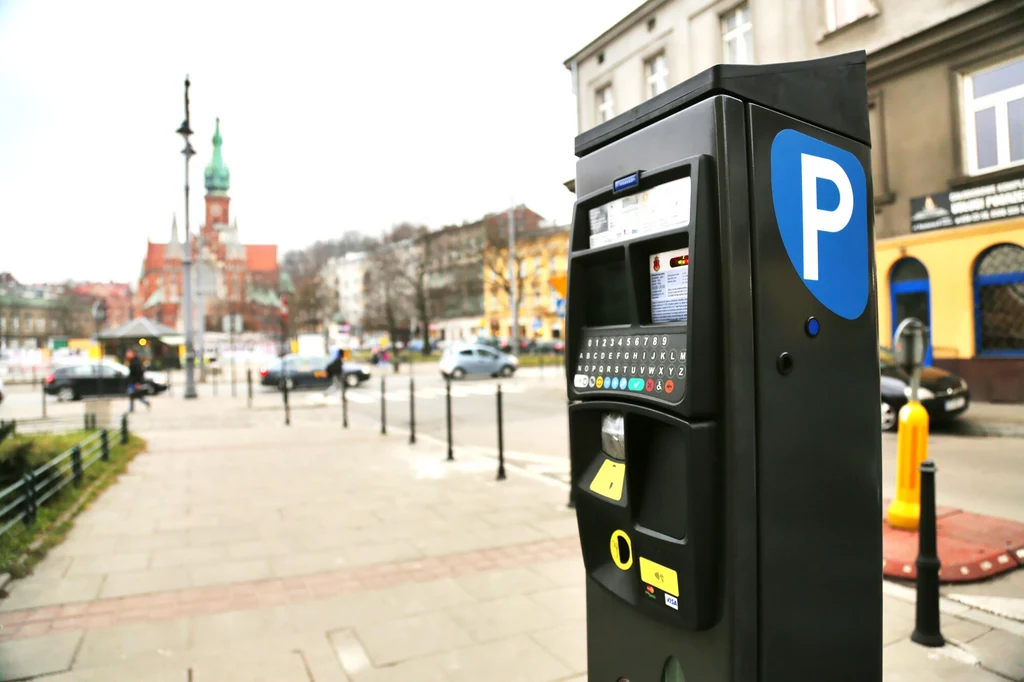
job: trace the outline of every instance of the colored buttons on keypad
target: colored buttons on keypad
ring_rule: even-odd
[[[655,383],[653,379],[647,379],[645,386],[645,391],[650,392],[654,390]]]
[[[627,380],[624,376],[619,379],[619,386],[620,390],[626,390],[627,386]]]
[[[673,393],[674,387],[674,381],[670,379],[665,382],[664,387],[665,392],[669,394]]]
[[[599,388],[603,388],[604,378],[600,376],[596,378],[596,387]]]
[[[628,385],[628,389],[631,391],[640,391],[644,390],[644,383],[643,379],[638,378],[634,377],[629,380]]]
[[[579,388],[583,388],[587,387],[588,383],[588,376],[581,374],[577,374],[574,378],[574,387]]]

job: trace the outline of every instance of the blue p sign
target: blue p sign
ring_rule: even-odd
[[[866,177],[861,163],[852,153],[791,129],[776,134],[771,147],[771,181],[774,210],[783,243],[791,262],[807,288],[822,305],[841,317],[852,320],[862,315],[868,302],[870,282]]]

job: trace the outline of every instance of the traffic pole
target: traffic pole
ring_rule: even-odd
[[[410,425],[410,444],[416,444],[415,413],[415,404],[414,383],[414,379],[410,377],[409,387]]]
[[[921,494],[920,503],[919,552],[915,562],[917,570],[915,628],[911,636],[912,641],[927,647],[942,647],[945,643],[940,627],[939,590],[939,571],[942,565],[937,553],[937,534],[935,476],[937,469],[933,461],[927,460],[920,465]]]

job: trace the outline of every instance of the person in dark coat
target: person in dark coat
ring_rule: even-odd
[[[343,351],[336,348],[334,356],[327,366],[326,370],[331,381],[324,393],[325,397],[330,393],[333,388],[337,387],[341,390],[341,383],[343,380],[342,374],[343,368]]]
[[[149,409],[151,409],[151,405],[145,396],[144,389],[144,371],[142,363],[140,359],[134,350],[129,350],[127,354],[129,374],[128,383],[129,412],[134,412],[134,400],[140,400]]]

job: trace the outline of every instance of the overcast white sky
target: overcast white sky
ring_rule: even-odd
[[[180,137],[173,133],[183,119],[183,79],[190,74],[193,140],[191,221],[194,231],[203,220],[203,169],[210,160],[214,119],[220,116],[224,158],[231,172],[232,212],[247,243],[279,243],[281,252],[352,229],[375,233],[402,219],[437,227],[505,208],[512,197],[551,219],[569,221],[573,197],[561,184],[574,175],[575,100],[564,60],[640,4],[640,0],[523,0],[500,3],[487,0],[396,0],[384,3],[329,2],[151,1],[0,0],[0,267],[25,283],[70,278],[137,281],[147,239],[167,241],[174,212],[183,228],[183,161]]]

